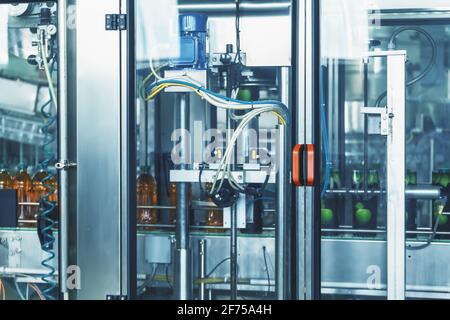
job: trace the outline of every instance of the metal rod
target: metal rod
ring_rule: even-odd
[[[368,160],[369,145],[368,122],[368,115],[364,113],[364,143],[363,160],[364,164],[363,171],[363,188],[365,192],[368,190],[368,164],[369,158]],[[368,94],[369,87],[368,72],[369,58],[364,58],[364,101],[364,106],[368,108],[369,92]]]
[[[67,92],[68,92],[67,75],[67,0],[60,0],[58,3],[58,40],[59,50],[58,73],[58,82],[59,86],[58,97],[59,104],[58,108],[59,120],[58,124],[59,136],[59,145],[60,159],[65,160],[69,160],[68,116],[68,99]],[[59,259],[60,279],[60,290],[66,301],[68,298],[67,277],[67,271],[69,264],[69,244],[68,240],[69,234],[69,174],[67,170],[61,170],[59,177],[59,195],[60,219],[59,226],[60,230],[59,235],[59,248],[60,254]]]
[[[238,286],[238,281],[237,258],[238,254],[237,241],[237,215],[236,204],[231,209],[231,228],[230,233],[231,231],[230,240],[230,258],[231,256],[230,265],[231,270],[230,275],[230,282],[231,300],[237,300]]]
[[[386,233],[386,230],[384,229],[377,230],[357,229],[322,229],[322,232],[335,233],[378,233]]]
[[[408,186],[406,190],[405,189],[405,194],[406,198],[412,199],[425,200],[435,200],[441,198],[441,188],[436,186],[426,185],[418,185],[416,186]],[[386,190],[368,190],[365,192],[364,190],[344,189],[336,189],[332,190],[327,190],[327,194],[338,194],[336,195],[345,194],[359,194],[357,195],[366,194],[371,195],[386,194]]]
[[[237,217],[237,206],[235,203],[230,209],[230,300],[237,300],[238,292],[238,268],[237,264],[238,252]],[[235,124],[232,118],[232,112],[230,109],[227,113],[226,121],[227,135],[227,145],[230,144],[232,132],[235,128]],[[231,66],[227,66],[225,71],[226,75],[226,82],[225,86],[227,97],[231,97],[232,93],[233,85],[231,75],[232,73]],[[234,149],[233,159],[234,159],[231,170],[236,170],[237,145]]]
[[[190,300],[191,296],[190,288],[192,284],[190,268],[190,263],[189,224],[189,185],[186,183],[177,183],[177,213],[176,232],[177,258],[177,265],[178,269],[176,275],[176,291],[178,300]],[[190,125],[189,106],[189,94],[183,93],[177,97],[180,113],[180,130],[188,130]],[[183,170],[187,169],[187,158],[188,152],[187,148],[190,142],[187,136],[183,136],[181,155],[182,163],[179,168]]]
[[[204,279],[206,276],[206,240],[203,239],[199,241],[199,262],[200,260],[199,267],[199,274],[201,279]],[[206,285],[203,281],[200,284],[200,300],[204,301],[205,299],[206,301]]]

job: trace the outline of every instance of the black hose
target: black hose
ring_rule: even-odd
[[[437,46],[435,41],[431,35],[427,31],[422,28],[415,26],[406,26],[398,29],[393,33],[389,41],[389,49],[396,47],[394,43],[398,35],[405,31],[415,31],[425,36],[430,43],[432,48],[432,57],[428,65],[420,75],[406,83],[406,87],[410,87],[423,79],[432,70],[436,63],[437,57]],[[376,107],[380,107],[382,100],[387,97],[387,92],[385,91],[378,97],[375,103]]]
[[[231,257],[229,257],[224,259],[220,262],[213,268],[211,272],[209,272],[205,278],[207,279],[211,277],[214,272],[222,265],[229,260],[231,260]]]
[[[438,228],[440,222],[440,218],[442,214],[443,209],[446,205],[447,201],[447,197],[444,197],[439,200],[442,210],[440,209],[436,218],[435,224],[433,228],[433,232],[426,243],[422,245],[414,246],[407,246],[407,250],[414,251],[421,250],[426,248],[429,247],[434,240],[436,236]]]
[[[266,296],[268,296],[270,292],[271,285],[270,276],[267,260],[266,252],[266,248],[264,245],[263,249],[263,253],[265,266],[267,275],[268,285],[268,290]]]

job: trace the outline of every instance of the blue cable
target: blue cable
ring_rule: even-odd
[[[199,91],[201,91],[222,99],[228,102],[238,103],[244,105],[252,106],[256,105],[273,104],[278,106],[282,108],[284,112],[283,116],[285,117],[287,123],[291,122],[290,121],[289,111],[286,105],[279,101],[273,100],[251,101],[246,101],[230,98],[214,92],[210,90],[204,88],[195,84],[180,80],[161,80],[156,82],[149,86],[147,94],[155,88],[160,85],[165,84],[177,84],[190,86]]]
[[[48,175],[40,181],[48,191],[41,199],[41,207],[39,215],[40,221],[45,223],[45,225],[40,232],[43,236],[42,250],[47,253],[47,257],[41,261],[41,265],[49,272],[41,278],[48,286],[41,292],[47,300],[55,300],[55,297],[52,295],[54,290],[57,286],[57,283],[54,279],[56,272],[55,267],[51,264],[56,255],[53,249],[56,239],[53,234],[53,230],[57,223],[51,218],[51,214],[56,210],[56,204],[48,199],[55,193],[55,188],[51,185],[50,181],[56,176],[47,169]],[[42,168],[48,168],[53,164],[56,159],[52,147],[57,138],[55,136],[50,130],[52,126],[56,123],[56,116],[51,115],[51,110],[46,110],[52,106],[52,101],[50,101],[41,106],[41,113],[45,120],[45,124],[41,127],[45,137],[44,140],[43,148],[46,158],[41,164]]]
[[[51,183],[55,176],[48,168],[53,165],[56,160],[56,156],[53,151],[53,146],[57,139],[55,135],[51,130],[57,120],[57,116],[52,114],[51,107],[54,105],[51,99],[40,108],[41,114],[44,119],[44,124],[41,128],[44,136],[43,150],[46,158],[41,164],[42,168],[47,169],[47,176],[40,181],[48,192],[40,199],[41,207],[39,213],[39,219],[41,223],[44,223],[44,227],[40,230],[43,237],[42,245],[42,249],[48,256],[41,261],[41,265],[49,272],[40,278],[47,286],[42,293],[46,300],[57,300],[53,295],[54,291],[57,287],[57,283],[54,279],[56,274],[56,270],[52,263],[56,256],[54,250],[54,246],[56,239],[53,233],[56,223],[51,217],[52,213],[56,210],[56,204],[49,199],[56,191],[54,187]],[[50,72],[53,72],[53,63]]]
[[[326,116],[326,107],[324,90],[325,86],[323,84],[320,88],[320,115],[321,121],[322,141],[323,149],[325,157],[325,175],[323,187],[321,193],[321,198],[324,198],[328,189],[330,181],[331,175],[331,164],[330,149],[328,131]],[[324,79],[323,74],[323,68],[321,74],[322,79]]]

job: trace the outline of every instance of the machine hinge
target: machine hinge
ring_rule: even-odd
[[[125,14],[106,14],[105,19],[105,29],[108,31],[118,31],[127,30],[127,15]]]
[[[106,300],[111,301],[124,301],[128,300],[128,297],[125,295],[107,295],[106,298]]]

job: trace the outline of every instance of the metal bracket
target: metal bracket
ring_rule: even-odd
[[[127,15],[125,14],[106,14],[105,19],[105,29],[108,31],[118,31],[127,30]]]
[[[17,268],[21,266],[22,246],[22,240],[21,236],[15,233],[11,235],[11,236],[8,240],[8,253],[9,257],[8,266],[12,268]]]
[[[124,295],[107,295],[106,298],[106,300],[111,301],[124,301],[128,300],[128,297]]]
[[[393,113],[389,113],[387,107],[362,107],[361,109],[361,113],[363,114],[375,116],[379,116],[380,118],[380,135],[384,136],[388,136],[389,134],[389,121],[394,117]]]
[[[77,164],[68,160],[60,160],[59,162],[55,164],[55,168],[60,171],[65,170],[72,168],[76,168],[77,166]]]

